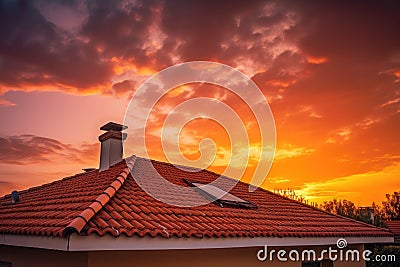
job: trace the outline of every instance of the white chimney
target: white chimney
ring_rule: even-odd
[[[123,142],[126,138],[126,133],[122,133],[123,130],[127,129],[127,126],[126,126],[111,122],[110,122],[99,128],[107,132],[99,136],[99,140],[101,143],[100,161],[99,172],[107,169],[111,166],[121,161],[123,156]]]

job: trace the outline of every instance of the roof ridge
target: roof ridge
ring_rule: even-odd
[[[64,229],[62,233],[64,237],[74,232],[80,233],[86,224],[106,205],[122,186],[126,180],[131,170],[135,164],[137,156],[133,155],[130,160],[126,159],[127,165],[116,177],[115,179],[95,200],[69,223]]]

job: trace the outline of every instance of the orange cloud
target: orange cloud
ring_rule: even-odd
[[[292,145],[284,145],[283,148],[277,148],[276,152],[275,153],[275,160],[281,160],[289,158],[302,156],[307,155],[309,155],[316,151],[314,150],[316,149],[301,147],[295,147]]]
[[[15,103],[11,102],[7,100],[3,99],[0,98],[0,105],[9,107],[11,106],[15,106]]]
[[[296,192],[311,201],[316,201],[320,202],[332,200],[333,198],[344,199],[349,199],[355,202],[359,205],[370,206],[373,200],[378,204],[384,200],[386,193],[392,192],[398,188],[398,178],[400,174],[400,165],[396,164],[385,168],[381,171],[364,173],[351,175],[350,176],[340,177],[323,182],[314,182],[306,183],[302,186]]]
[[[0,137],[0,195],[10,193],[10,189],[15,190],[23,189],[27,187],[47,182],[64,177],[68,175],[72,175],[89,166],[94,167],[98,166],[99,150],[99,143],[82,143],[78,148],[69,144],[66,144],[55,139],[32,135],[20,135],[18,136]]]
[[[328,62],[328,58],[324,57],[317,57],[307,56],[307,62],[313,64],[322,64]]]

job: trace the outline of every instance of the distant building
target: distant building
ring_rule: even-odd
[[[385,223],[387,227],[394,235],[394,240],[396,244],[400,245],[400,220],[393,220],[391,221],[385,221]]]

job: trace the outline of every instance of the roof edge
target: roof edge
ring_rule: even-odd
[[[285,238],[275,237],[265,237],[243,238],[234,237],[218,238],[207,237],[203,238],[174,237],[168,238],[164,238],[160,236],[153,237],[148,235],[143,237],[137,236],[128,237],[122,235],[117,238],[111,235],[103,236],[94,235],[84,236],[74,234],[70,236],[69,251],[84,251],[129,250],[170,250],[175,249],[179,250],[194,249],[238,248],[243,247],[262,247],[267,245],[270,247],[286,247],[309,246],[337,246],[337,241],[340,237],[308,237],[304,238],[292,237]],[[349,245],[357,244],[382,243],[393,243],[393,237],[352,237],[346,236],[344,237]]]
[[[138,236],[131,237],[121,236],[117,238],[110,236],[99,236],[95,235],[83,236],[76,234],[71,234],[68,238],[49,236],[35,236],[4,234],[0,234],[0,244],[8,246],[17,246],[37,248],[64,251],[91,251],[134,250],[165,250],[176,249],[180,250],[193,249],[233,248],[246,247],[262,247],[266,245],[271,247],[278,246],[292,247],[297,246],[317,246],[336,245],[337,237],[314,237],[302,238],[292,237],[288,238],[270,237],[242,238],[233,237],[221,238],[207,238],[197,239],[181,237],[166,238],[146,236],[142,237]],[[393,237],[344,237],[349,244],[386,243],[393,243]]]
[[[127,166],[117,175],[115,179],[95,200],[69,223],[63,230],[62,235],[64,237],[68,236],[73,233],[80,233],[88,222],[109,202],[122,186],[125,182],[128,176],[136,161],[136,156],[132,156],[131,159],[127,160]]]

